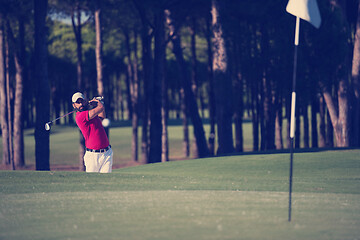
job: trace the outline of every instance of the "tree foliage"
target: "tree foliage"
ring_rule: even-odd
[[[166,130],[164,118],[182,118],[185,128],[189,119],[195,127],[194,134],[198,148],[204,149],[202,126],[198,126],[199,120],[209,117],[211,121],[211,133],[204,133],[211,138],[215,135],[215,120],[220,133],[234,122],[235,134],[231,136],[231,128],[227,135],[234,141],[220,139],[219,154],[233,151],[279,149],[288,147],[288,136],[283,134],[283,127],[289,135],[288,125],[289,117],[295,18],[285,11],[287,0],[263,1],[218,1],[219,19],[222,28],[227,69],[222,81],[209,63],[213,61],[214,44],[211,40],[215,29],[211,27],[211,0],[184,1],[174,0],[106,0],[101,2],[102,63],[105,100],[109,103],[107,111],[112,120],[117,121],[135,118],[133,124],[134,134],[138,135],[137,126],[142,124],[142,162],[161,161],[159,152],[167,149],[158,147],[166,140],[157,134]],[[359,1],[318,0],[322,21],[320,30],[301,20],[297,92],[298,97],[296,143],[298,147],[323,146],[320,139],[327,139],[339,146],[359,146],[359,128],[355,126],[359,117],[358,91],[356,74],[351,72],[353,61],[352,56],[357,56],[359,50],[354,47]],[[95,0],[48,0],[45,37],[49,56],[46,61],[49,82],[49,117],[54,118],[71,110],[70,97],[74,91],[83,90],[91,97],[97,94],[95,11],[97,5]],[[16,43],[7,53],[5,47],[10,36],[8,32],[3,30],[4,40],[1,47],[4,59],[22,51],[24,85],[23,100],[23,127],[32,127],[45,111],[39,111],[40,103],[36,104],[39,90],[34,87],[38,77],[39,57],[35,50],[36,14],[33,1],[17,0],[1,0],[0,15],[2,27],[7,21],[13,32],[14,39],[23,39],[23,47]],[[13,59],[0,73],[6,81],[7,73],[10,85],[10,104],[14,104],[15,80],[17,70]],[[251,120],[253,128],[253,149],[243,149],[242,136],[242,124],[245,119]],[[82,59],[82,85],[78,84],[79,45]],[[166,10],[171,14],[172,30],[166,22]],[[8,113],[2,110],[2,127],[10,123],[4,115]],[[73,29],[77,26],[81,34],[81,45]],[[183,82],[187,78],[191,83],[192,94]],[[37,123],[37,134],[39,134],[41,123]],[[205,150],[200,156],[207,156],[209,152]],[[79,21],[72,27],[72,19]],[[208,146],[215,146],[212,138]],[[184,141],[189,141],[184,130]],[[72,119],[67,119],[62,123],[69,123]],[[226,116],[226,123],[221,121]],[[326,120],[328,114],[331,120]]]

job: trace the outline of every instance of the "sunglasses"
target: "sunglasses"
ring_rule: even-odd
[[[74,103],[81,104],[79,103],[84,103],[85,101],[86,100],[80,98]]]

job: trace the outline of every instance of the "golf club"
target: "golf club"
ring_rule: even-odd
[[[51,121],[46,123],[45,124],[45,130],[48,131],[50,130],[51,126],[51,124],[59,119],[71,114],[76,111],[74,110],[70,112]]]
[[[46,123],[45,124],[45,130],[48,131],[51,129],[51,124],[59,119],[71,114],[77,110],[74,110],[70,112],[51,121]],[[103,96],[99,96],[94,98],[96,99],[102,102],[102,101],[104,98]]]

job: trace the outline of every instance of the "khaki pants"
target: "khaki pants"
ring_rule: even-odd
[[[87,150],[84,156],[84,161],[86,169],[86,173],[87,172],[112,173],[113,156],[113,152],[111,148],[105,152],[101,153],[97,153],[88,151]]]

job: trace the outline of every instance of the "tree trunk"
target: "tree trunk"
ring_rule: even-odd
[[[198,88],[197,69],[197,64],[196,45],[196,18],[194,17],[192,17],[191,22],[190,35],[191,33],[191,79],[192,89],[195,97],[197,100],[198,92]]]
[[[270,80],[267,76],[263,76],[263,97],[264,95],[263,104],[263,116],[262,123],[263,121],[261,138],[262,140],[263,146],[262,150],[268,150],[275,149],[275,107],[272,101],[273,97]]]
[[[304,130],[303,140],[304,144],[304,148],[308,148],[310,147],[309,140],[309,122],[308,113],[308,109],[306,104],[305,103],[302,107],[303,118]]]
[[[349,111],[348,90],[348,85],[346,79],[341,79],[339,83],[338,96],[339,116],[338,120],[341,126],[342,126],[340,130],[336,129],[337,130],[336,132],[337,146],[344,147],[349,147],[349,138],[350,140],[349,133],[349,121],[348,119],[349,115]]]
[[[34,35],[35,43],[34,53],[35,59],[35,72],[34,76],[36,81],[37,90],[36,95],[36,116],[35,139],[36,170],[50,170],[50,166],[49,157],[50,153],[49,148],[49,132],[45,130],[44,123],[49,122],[50,106],[50,91],[48,77],[47,62],[47,34],[46,23],[47,7],[48,5],[47,0],[35,0],[34,11],[35,37]]]
[[[97,82],[97,92],[98,96],[105,96],[105,99],[111,99],[111,94],[107,95],[105,94],[103,72],[103,42],[102,33],[101,6],[101,2],[100,0],[96,0],[95,5],[96,3],[95,16],[95,23],[96,43],[95,54],[96,58],[96,62]],[[105,107],[110,113],[111,111],[109,101],[105,101]],[[104,127],[106,133],[108,138],[110,138],[109,131],[109,127]]]
[[[323,89],[323,93],[326,104],[329,111],[330,116],[332,125],[334,129],[335,139],[336,137],[336,143],[338,147],[349,147],[348,120],[348,108],[347,85],[345,80],[341,80],[339,83],[338,96],[338,110],[339,108],[338,114],[333,100],[330,93],[325,89]]]
[[[142,5],[135,4],[140,16],[142,24],[141,31],[142,50],[143,78],[143,91],[144,93],[142,101],[142,126],[141,149],[141,163],[149,163],[149,144],[148,140],[149,140],[148,126],[150,115],[149,117],[151,87],[153,75],[152,68],[153,70],[153,63],[151,47],[151,39],[152,39],[149,28],[147,19],[145,17],[144,9]]]
[[[353,136],[353,143],[352,145],[356,146],[360,146],[360,142],[359,138],[360,134],[360,123],[359,125],[360,119],[360,74],[360,3],[359,1],[358,8],[358,12],[357,19],[355,36],[353,52],[352,67],[352,81],[354,92],[355,99],[354,110],[354,117],[353,132],[352,130]]]
[[[162,149],[161,162],[165,162],[169,161],[169,151],[168,130],[168,122],[167,124],[168,116],[168,111],[167,90],[167,86],[165,76],[164,77],[163,75],[162,80],[162,84],[161,95],[162,101],[161,116],[162,122],[161,120],[162,126],[162,136],[161,140],[162,144]],[[164,50],[164,55],[162,56],[163,66],[165,68],[166,62],[166,55]],[[164,68],[163,71],[164,75],[165,75],[165,71],[166,72]]]
[[[265,91],[263,86],[264,82],[263,78],[262,77],[258,87],[259,96],[258,101],[258,113],[260,129],[260,149],[261,151],[265,150],[266,142],[266,137],[265,118],[265,113],[266,105],[265,107],[266,100],[264,100],[265,98]]]
[[[312,96],[311,109],[311,134],[312,148],[317,148],[318,146],[318,139],[317,122],[317,108],[318,110],[317,97],[315,93],[313,97]]]
[[[335,101],[332,97],[326,86],[322,83],[320,83],[325,101],[330,115],[332,126],[333,127],[336,141],[336,147],[348,147],[350,142],[349,131],[349,114],[348,91],[348,58],[344,57],[341,62],[343,62],[336,67],[337,70],[334,74],[334,79],[336,79],[338,83],[337,100],[337,107]],[[337,11],[339,16],[339,23],[342,30],[342,34],[346,34],[350,39],[350,32],[346,16],[346,10],[344,1],[337,0],[333,0],[332,3],[333,7],[333,11]],[[345,49],[342,51],[346,51],[349,49]]]
[[[126,101],[127,105],[128,119],[131,119],[133,114],[132,102],[131,95],[131,86],[130,88],[132,75],[130,75],[129,71],[126,71],[125,86],[126,84]]]
[[[325,109],[325,105],[323,96],[321,96],[319,102],[319,113],[320,117],[319,130],[319,147],[322,148],[326,146],[326,133],[325,120],[326,114]]]
[[[325,143],[326,147],[334,147],[334,129],[331,122],[331,118],[329,112],[330,111],[327,111],[326,116],[326,138]]]
[[[183,134],[183,153],[185,158],[189,157],[190,155],[190,142],[189,137],[188,118],[188,113],[186,105],[185,98],[184,90],[182,87],[180,90],[180,102],[182,114],[182,118]]]
[[[10,84],[10,42],[9,37],[7,37],[5,43],[5,63],[6,74],[5,76],[6,82],[7,110],[7,120],[8,124],[9,150],[9,157],[10,163],[9,161],[13,171],[15,168],[13,154],[13,131],[12,106],[12,102],[13,90]]]
[[[181,46],[181,41],[177,31],[176,26],[170,16],[170,11],[166,11],[167,13],[167,23],[170,30],[170,35],[172,36],[173,52],[176,58],[179,68],[179,77],[181,81],[182,86],[184,90],[185,99],[187,108],[192,121],[194,133],[194,138],[195,136],[198,152],[198,157],[209,157],[209,152],[206,141],[205,134],[202,122],[198,110],[198,106],[193,92],[191,88],[191,81],[189,75]]]
[[[150,116],[151,123],[150,128],[150,138],[149,163],[161,162],[162,146],[162,118],[161,114],[162,104],[162,84],[164,76],[165,41],[164,20],[164,12],[160,9],[155,15],[155,39],[154,62],[154,76],[151,88],[150,97],[151,97]]]
[[[252,122],[253,142],[253,151],[258,151],[259,149],[259,113],[260,109],[258,95],[258,90],[256,82],[251,85],[251,95],[252,99],[251,102]]]
[[[243,152],[243,130],[242,125],[243,121],[242,120],[243,110],[241,106],[242,102],[242,98],[241,99],[240,101],[240,96],[242,97],[242,93],[238,94],[238,101],[236,109],[234,116],[235,130],[235,151],[238,152]],[[242,88],[237,88],[238,90],[238,92],[242,90]],[[240,102],[241,100],[241,104]]]
[[[15,167],[22,167],[25,165],[24,154],[24,149],[23,126],[23,72],[23,68],[24,61],[20,57],[19,51],[16,46],[16,43],[9,21],[7,21],[8,33],[8,37],[12,46],[12,49],[14,49],[14,60],[16,72],[16,77],[15,75],[16,82],[15,89],[14,112],[14,121],[13,128],[14,126],[13,135],[13,160]],[[23,30],[25,30],[19,21],[19,30],[23,32],[18,35],[24,36]]]
[[[128,29],[124,29],[125,41],[126,52],[127,58],[127,85],[129,90],[130,96],[127,98],[131,100],[131,102],[127,104],[132,106],[131,107],[132,111],[132,116],[128,117],[132,120],[132,131],[131,152],[131,157],[133,161],[137,161],[138,160],[137,145],[137,136],[138,138],[137,129],[137,120],[138,122],[137,115],[135,108],[134,110],[137,99],[137,93],[135,90],[134,69],[132,61],[131,54],[130,37]],[[136,51],[135,54],[136,56]]]
[[[192,90],[194,94],[195,99],[197,100],[198,98],[198,89],[197,64],[196,45],[196,18],[192,16],[191,23],[190,31],[191,37],[191,78]],[[192,144],[194,158],[198,158],[199,157],[197,148],[196,143],[196,136],[194,136],[194,144]]]
[[[133,66],[131,60],[131,53],[130,42],[130,38],[129,34],[128,29],[124,29],[125,41],[125,46],[127,51],[126,55],[127,54],[128,61],[127,65],[126,84],[127,101],[128,111],[128,115],[129,119],[132,119],[134,112],[133,105],[134,107],[133,100],[133,91],[134,73]]]
[[[11,164],[10,163],[9,140],[9,134],[7,114],[7,101],[6,88],[5,71],[6,71],[4,63],[4,50],[3,52],[5,42],[4,41],[4,27],[3,20],[0,15],[0,110],[1,118],[0,118],[2,138],[2,164],[7,165]]]
[[[209,109],[210,127],[210,131],[208,140],[209,150],[211,156],[215,155],[215,134],[216,114],[215,105],[216,107],[215,100],[214,86],[213,71],[213,65],[212,67],[213,57],[211,39],[212,32],[211,29],[211,17],[209,13],[208,16],[206,20],[206,27],[207,25],[206,32],[207,50],[208,56],[207,69],[209,86],[208,93]]]
[[[212,11],[211,9],[212,16],[213,38],[213,64],[214,78],[216,94],[216,103],[218,134],[218,154],[226,154],[234,152],[232,126],[232,117],[233,113],[232,106],[232,95],[231,93],[232,85],[227,68],[227,61],[226,50],[222,27],[220,20],[219,11],[219,6],[217,0],[212,0]]]
[[[100,0],[96,0],[95,21],[96,41],[96,49],[95,47],[96,61],[97,81],[97,92],[100,96],[104,96],[103,72],[103,47],[102,32],[101,13]]]
[[[276,111],[275,124],[275,143],[276,149],[283,149],[283,145],[282,130],[282,123],[283,119],[282,114],[283,113],[282,108],[282,100],[280,96],[279,99],[277,101]]]
[[[261,56],[263,63],[261,67],[262,71],[262,84],[261,88],[262,94],[262,104],[263,108],[262,112],[263,114],[263,118],[261,118],[262,125],[261,132],[261,150],[270,150],[275,149],[275,113],[276,107],[274,103],[275,97],[273,86],[274,85],[269,73],[268,67],[269,61],[269,41],[268,30],[265,23],[258,29],[262,32],[261,37]]]
[[[132,138],[132,158],[134,161],[138,161],[138,135],[139,113],[139,97],[140,93],[139,82],[138,72],[137,41],[137,35],[135,31],[134,34],[134,51],[133,70],[133,76],[132,80],[133,80],[131,85],[132,95],[133,114],[132,117],[132,133],[133,131]]]
[[[235,151],[238,152],[243,152],[243,126],[242,128],[243,120],[243,78],[242,74],[240,70],[240,63],[239,54],[235,54],[235,56],[233,56],[234,62],[234,74],[235,72],[234,81],[234,88],[233,86],[235,99],[234,98],[235,106],[234,116],[235,130]],[[237,33],[236,35],[234,45],[235,51],[236,53],[240,52],[240,47],[238,43],[240,38],[239,37]]]

